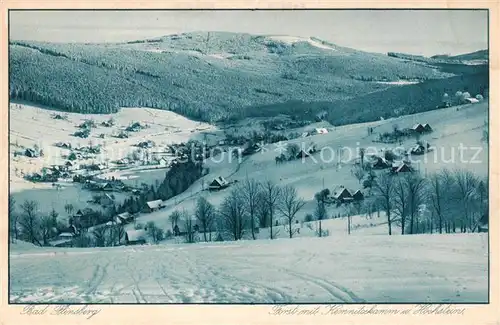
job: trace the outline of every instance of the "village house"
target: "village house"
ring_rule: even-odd
[[[63,232],[58,235],[56,239],[49,241],[49,245],[55,247],[71,247],[73,246],[74,234],[69,232]]]
[[[391,163],[384,158],[383,157],[375,156],[371,156],[372,164],[372,168],[375,169],[382,169],[389,168],[391,167]]]
[[[410,154],[415,155],[421,155],[425,154],[426,150],[426,148],[421,144],[417,144],[411,149],[410,150]]]
[[[398,162],[400,163],[396,163],[392,166],[391,171],[392,173],[396,174],[400,173],[413,172],[413,169],[407,163],[403,162]]]
[[[39,153],[33,149],[29,148],[28,147],[25,151],[25,156],[32,158],[34,158],[39,157]]]
[[[148,141],[144,141],[137,144],[138,147],[146,149],[147,148],[153,148],[154,146],[154,142],[150,140],[146,140]]]
[[[126,231],[125,236],[125,244],[128,245],[139,245],[146,244],[147,240],[147,232],[143,229],[139,229],[137,230],[130,230]]]
[[[220,176],[216,178],[209,184],[209,190],[220,190],[229,186],[229,183],[224,177]]]
[[[352,201],[353,199],[351,192],[348,189],[341,185],[341,186],[336,187],[332,193],[331,197],[338,203],[343,203]]]
[[[158,163],[161,167],[165,167],[168,166],[168,161],[165,157],[161,157],[157,160],[158,162]]]
[[[425,124],[423,124],[424,132],[428,133],[433,131],[432,127],[427,123]]]
[[[364,194],[360,191],[362,190],[358,190],[352,194],[352,197],[354,201],[360,201],[364,200]]]
[[[119,214],[115,217],[115,221],[117,224],[121,224],[125,225],[133,222],[135,217],[128,212],[124,212]]]
[[[74,170],[78,169],[78,165],[74,162],[67,160],[69,161],[66,161],[64,165],[66,168],[66,170]]]
[[[143,209],[143,212],[149,213],[160,210],[161,209],[165,207],[162,200],[156,200],[147,202]]]
[[[414,125],[411,129],[413,131],[417,133],[423,133],[425,130],[424,126],[422,124],[418,123]]]

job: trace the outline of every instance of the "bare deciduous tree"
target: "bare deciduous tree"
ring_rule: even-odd
[[[401,234],[404,235],[405,233],[406,220],[408,215],[408,192],[407,188],[406,183],[401,177],[394,182],[394,190],[393,207],[398,215],[401,226]]]
[[[433,214],[437,222],[439,233],[443,233],[443,227],[448,228],[446,225],[450,221],[447,217],[448,213],[453,202],[453,193],[450,192],[454,185],[454,181],[452,177],[448,170],[444,170],[439,173],[432,174],[429,179],[429,185],[430,192],[429,199]]]
[[[456,193],[457,193],[461,206],[460,215],[461,213],[461,228],[462,232],[466,232],[468,226],[470,231],[473,231],[476,223],[474,219],[478,216],[474,208],[474,204],[477,184],[478,185],[479,181],[476,175],[470,171],[464,170],[455,170],[453,174],[454,176]]]
[[[156,245],[157,244],[163,239],[163,233],[164,235],[163,229],[160,228],[156,226],[156,225],[153,221],[149,221],[146,225],[146,227],[148,235]]]
[[[205,243],[208,241],[207,235],[207,231],[211,233],[215,217],[215,210],[214,206],[203,197],[199,197],[197,201],[195,215],[197,219],[200,223],[203,231]]]
[[[245,204],[245,208],[248,213],[249,217],[249,221],[251,229],[252,239],[256,240],[255,233],[255,221],[259,202],[259,198],[260,184],[256,181],[247,177],[241,186],[243,199]]]
[[[221,205],[220,210],[220,214],[222,218],[224,229],[232,234],[234,240],[238,240],[242,239],[246,225],[246,215],[245,206],[243,198],[241,194],[241,189],[235,187],[231,192],[224,200]]]
[[[381,174],[374,183],[375,196],[377,196],[380,206],[386,213],[388,225],[388,231],[389,235],[392,235],[391,216],[391,211],[393,208],[394,183],[393,176],[386,174]]]
[[[9,218],[9,229],[10,235],[12,242],[13,242],[18,239],[19,233],[19,215],[16,211],[15,208],[15,204],[16,202],[12,195],[9,195],[9,200],[8,204],[9,212],[8,216]]]
[[[404,179],[406,186],[407,190],[408,212],[410,219],[410,224],[409,226],[410,234],[414,234],[417,229],[415,229],[415,226],[418,222],[419,209],[421,204],[425,203],[427,194],[428,194],[426,180],[418,174],[413,174],[409,173],[411,174],[406,175]]]
[[[366,151],[366,149],[364,148],[360,148],[359,152],[361,163],[361,168],[365,169],[363,168],[365,167],[364,164],[364,159]]]
[[[111,236],[108,236],[108,230],[106,226],[97,226],[92,230],[92,234],[94,238],[94,243],[96,247],[100,247],[111,246],[112,244]]]
[[[67,214],[70,215],[74,210],[74,208],[72,204],[68,203],[69,204],[65,204],[64,208]]]
[[[362,164],[361,166],[357,166],[353,169],[352,174],[355,176],[359,183],[361,183],[361,180],[364,178],[365,174],[365,169],[364,171]]]
[[[265,193],[260,189],[257,199],[258,201],[256,214],[259,222],[259,226],[262,228],[268,227],[270,225],[269,223],[270,215],[268,206],[265,203]]]
[[[38,238],[38,234],[40,230],[40,221],[37,214],[38,204],[36,201],[25,201],[21,206],[22,214],[19,222],[22,228],[23,232],[26,237],[27,241],[37,245],[42,246]]]
[[[173,214],[170,214],[169,219],[172,225],[172,231],[178,223],[182,216],[181,212],[177,210],[176,210],[171,213]]]
[[[286,219],[288,224],[289,230],[289,237],[292,238],[293,236],[293,230],[292,226],[295,219],[297,212],[306,204],[302,199],[298,197],[297,192],[295,188],[290,186],[287,186],[282,189],[281,200],[280,204],[277,206],[280,212]]]
[[[280,199],[281,188],[272,182],[268,181],[261,185],[263,194],[264,203],[267,207],[269,215],[270,231],[270,239],[274,239],[273,235],[274,215],[277,208],[279,197]]]

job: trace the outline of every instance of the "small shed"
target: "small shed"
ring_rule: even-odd
[[[147,240],[147,232],[143,229],[139,229],[137,230],[130,230],[126,231],[125,236],[125,241],[126,245],[138,245],[145,244]]]

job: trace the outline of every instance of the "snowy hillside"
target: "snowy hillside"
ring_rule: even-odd
[[[10,301],[20,303],[33,302],[56,303],[273,303],[327,302],[356,303],[368,302],[429,303],[488,302],[488,248],[487,235],[475,234],[459,235],[365,236],[287,239],[271,241],[248,241],[187,245],[168,245],[95,249],[43,249],[21,253],[11,253]]]

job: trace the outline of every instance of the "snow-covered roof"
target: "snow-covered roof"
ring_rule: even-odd
[[[150,201],[146,203],[149,208],[152,209],[158,208],[162,205],[163,201],[161,200],[156,200],[154,201]]]
[[[341,194],[346,191],[349,196],[352,196],[351,192],[346,188],[343,186],[337,186],[333,191],[332,197],[336,198],[340,197]]]
[[[470,97],[468,98],[464,99],[471,103],[478,103],[479,101],[479,100],[475,98]]]
[[[130,217],[130,213],[128,212],[124,212],[117,215],[117,216],[121,218],[126,218]]]
[[[62,244],[67,243],[72,241],[72,239],[68,238],[64,238],[66,239],[62,239],[51,241],[48,243],[52,246],[57,246]]]
[[[58,237],[61,238],[71,238],[75,236],[71,233],[67,232],[63,232],[59,234]]]
[[[136,230],[130,230],[126,231],[126,236],[127,234],[128,241],[134,241],[145,240],[146,238],[147,233],[146,232],[144,229],[140,229]]]
[[[216,178],[215,178],[212,183],[215,182],[221,186],[224,186],[228,184],[228,182],[224,177],[220,176]]]

